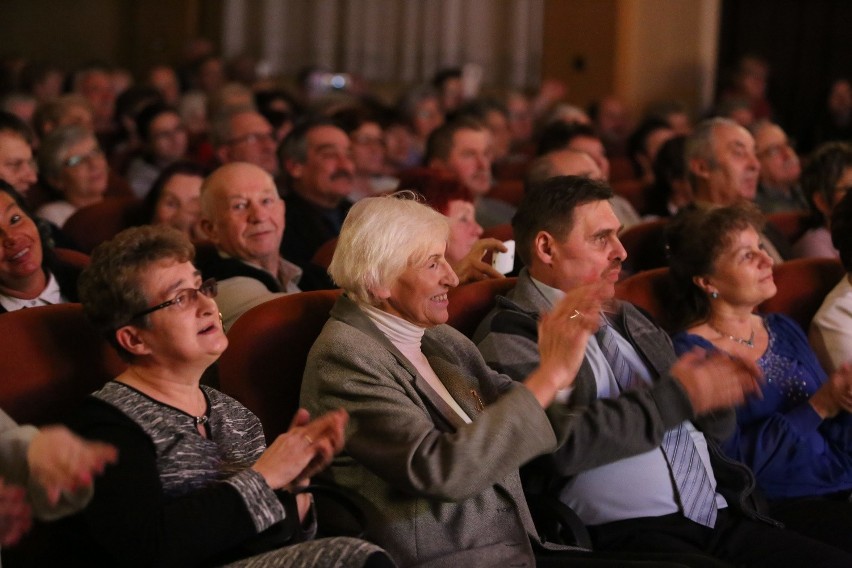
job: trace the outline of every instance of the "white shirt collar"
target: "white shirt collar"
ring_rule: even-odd
[[[0,304],[9,312],[27,308],[48,305],[63,303],[68,301],[62,296],[58,281],[53,274],[49,274],[48,282],[45,288],[37,297],[30,299],[26,299],[16,298],[8,295],[0,294]]]

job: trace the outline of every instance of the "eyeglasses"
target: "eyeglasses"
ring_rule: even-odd
[[[245,143],[252,144],[262,142],[274,142],[275,140],[274,135],[270,132],[265,133],[251,133],[235,138],[228,140],[227,144],[234,145]]]
[[[197,301],[198,292],[211,299],[216,297],[218,290],[217,283],[214,277],[204,281],[199,288],[187,288],[179,290],[172,299],[134,314],[129,320],[132,321],[162,309],[173,306],[180,310],[186,309]]]
[[[86,153],[74,155],[67,158],[63,163],[63,167],[73,168],[85,162],[89,162],[94,159],[99,158],[103,158],[104,154],[102,149],[99,146]]]

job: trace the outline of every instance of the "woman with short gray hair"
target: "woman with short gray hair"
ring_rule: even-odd
[[[600,288],[586,287],[567,295],[552,313],[542,318],[539,329],[540,367],[520,383],[489,369],[473,343],[448,325],[448,293],[459,281],[445,258],[449,228],[445,216],[403,195],[366,198],[353,205],[344,223],[329,273],[344,290],[308,357],[301,393],[302,404],[314,414],[342,406],[352,417],[344,450],[328,471],[326,478],[362,497],[372,540],[387,550],[399,565],[462,566],[533,565],[544,547],[538,538],[521,487],[518,468],[528,460],[556,449],[560,428],[557,408],[547,409],[559,390],[570,387],[582,361],[587,337],[599,324]],[[571,556],[570,566],[582,566],[584,552],[560,552]]]

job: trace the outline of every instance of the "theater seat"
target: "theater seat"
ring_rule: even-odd
[[[229,346],[218,361],[219,389],[235,398],[257,415],[263,425],[267,440],[271,441],[287,429],[293,416],[299,407],[300,387],[308,353],[326,321],[332,306],[340,294],[341,290],[324,290],[287,295],[265,303],[250,310],[237,319],[228,332]]]
[[[59,261],[76,269],[82,270],[88,267],[91,260],[88,255],[75,250],[58,247],[53,249],[56,256]]]
[[[516,179],[508,179],[497,182],[488,193],[488,197],[505,202],[517,207],[524,195],[524,190],[523,181]]]
[[[107,198],[100,202],[77,210],[63,225],[62,230],[82,251],[88,254],[100,243],[110,239],[124,229],[139,223],[142,206],[142,201],[134,197]]]
[[[630,302],[648,312],[659,325],[668,332],[673,332],[673,324],[668,306],[670,306],[674,296],[673,291],[674,284],[669,275],[668,266],[655,269],[648,270],[635,274],[616,284],[615,289],[615,295],[618,299]]]
[[[503,279],[489,279],[460,286],[450,290],[448,295],[449,301],[449,317],[447,323],[468,337],[472,337],[478,326],[495,304],[496,295],[504,295],[516,285],[517,278],[505,278]]]
[[[514,239],[512,224],[507,223],[505,224],[496,225],[483,230],[482,238],[495,238],[502,241],[505,241]]]
[[[126,365],[112,348],[87,320],[80,304],[60,304],[20,310],[0,315],[0,335],[3,339],[0,349],[0,407],[20,423],[44,424],[58,421],[88,394],[99,388],[106,382],[124,371]]]
[[[776,265],[774,269],[774,277],[777,289],[776,295],[762,303],[758,308],[760,312],[767,313],[779,312],[790,316],[807,332],[811,321],[828,293],[838,283],[845,273],[839,260],[822,258],[806,258],[792,260]]]
[[[626,229],[620,234],[619,238],[627,253],[625,268],[631,275],[642,271],[667,266],[665,251],[665,230],[668,221],[664,219],[646,221]]]
[[[766,215],[766,221],[782,233],[790,244],[795,244],[808,228],[808,223],[811,217],[811,213],[804,211],[786,211]]]

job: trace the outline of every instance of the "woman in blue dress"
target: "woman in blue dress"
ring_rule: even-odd
[[[680,331],[673,338],[678,354],[698,347],[707,350],[716,349],[756,362],[764,374],[761,396],[751,397],[738,411],[736,432],[723,446],[728,455],[749,465],[768,500],[771,513],[793,529],[851,551],[852,505],[849,501],[852,483],[852,365],[843,365],[829,377],[825,375],[798,324],[784,314],[757,314],[754,308],[777,293],[773,277],[773,261],[765,251],[760,237],[763,220],[757,209],[747,203],[712,209],[695,209],[674,220],[668,231],[670,269],[680,296],[674,304],[674,317]]]

